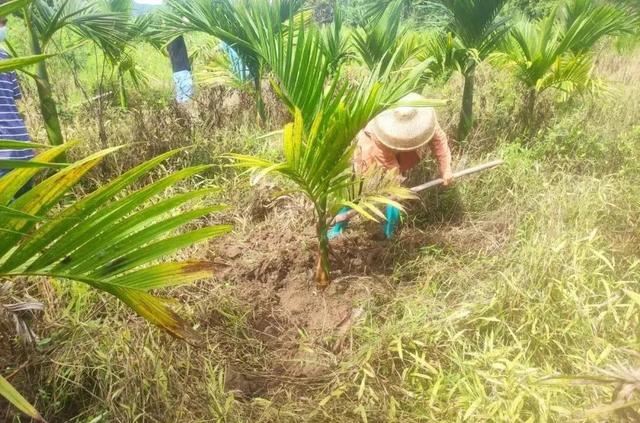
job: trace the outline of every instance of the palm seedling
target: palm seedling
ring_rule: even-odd
[[[120,50],[119,46],[126,41],[124,36],[129,30],[129,24],[126,15],[120,13],[106,12],[101,10],[98,3],[93,1],[88,2],[81,0],[28,0],[23,2],[24,7],[20,15],[24,20],[30,34],[32,51],[36,55],[51,52],[54,38],[59,33],[64,30],[68,30],[76,34],[82,41],[89,40],[94,43],[108,56],[113,57],[117,56]],[[34,76],[38,91],[41,111],[50,143],[54,145],[61,145],[64,141],[57,108],[54,98],[48,71],[45,62],[40,62],[37,66],[37,72]]]
[[[527,90],[525,113],[531,122],[539,94],[551,88],[568,94],[575,91],[583,91],[592,86],[593,50],[594,45],[605,36],[622,34],[632,32],[637,21],[627,9],[607,3],[602,3],[586,0],[574,0],[556,8],[552,14],[545,18],[534,22],[522,21],[514,25],[500,52],[495,57],[508,67]]]
[[[133,47],[135,42],[144,40],[148,28],[150,24],[150,19],[145,16],[134,18],[133,13],[133,5],[132,0],[104,0],[105,8],[108,12],[121,14],[126,16],[130,23],[127,31],[122,34],[122,42],[115,45],[118,53],[105,56],[112,68],[116,78],[119,104],[122,109],[128,109],[128,100],[127,79],[135,88],[139,89],[146,85],[148,78],[146,74],[135,61]]]
[[[460,118],[458,130],[458,136],[461,140],[467,137],[473,125],[473,103],[476,67],[485,60],[497,49],[508,30],[507,19],[499,15],[508,0],[433,0],[444,8],[449,17],[446,34],[441,34],[442,40],[436,43],[435,47],[447,47],[438,51],[448,54],[446,58],[435,60],[438,62],[449,63],[464,76],[464,85]],[[454,63],[449,60],[451,59],[455,59]]]
[[[293,122],[285,126],[283,133],[284,160],[276,162],[250,156],[232,155],[239,166],[255,169],[260,174],[276,174],[291,182],[314,206],[319,253],[315,279],[317,286],[324,289],[330,282],[329,247],[327,235],[330,219],[339,208],[348,206],[371,218],[384,217],[378,207],[383,204],[399,205],[389,197],[408,198],[409,192],[395,184],[380,188],[374,193],[361,193],[356,188],[363,181],[351,173],[352,140],[368,121],[386,107],[392,105],[414,88],[425,67],[420,66],[400,72],[391,72],[392,66],[377,65],[368,79],[353,86],[341,79],[339,71],[335,73],[331,70],[329,58],[323,54],[321,39],[316,28],[302,28],[283,37],[275,37],[265,32],[261,39],[260,52],[271,70],[276,91],[292,111]],[[355,192],[356,196],[347,196],[346,192]]]
[[[380,63],[384,67],[388,66],[392,56],[399,50],[403,42],[407,30],[401,24],[404,4],[403,0],[394,0],[388,4],[382,13],[372,13],[370,17],[353,34],[353,43],[359,59],[363,63],[371,70],[375,69]],[[403,61],[396,57],[395,63],[402,65]]]
[[[163,17],[163,25],[167,31],[175,36],[185,32],[202,32],[213,36],[225,43],[236,52],[249,71],[254,87],[254,94],[259,115],[262,120],[266,119],[264,102],[262,96],[262,82],[266,64],[257,47],[260,43],[260,35],[264,29],[272,37],[288,30],[287,21],[291,15],[300,9],[304,2],[303,0],[275,0],[271,1],[257,0],[222,0],[214,2],[207,0],[195,0],[187,2],[176,0],[171,0]]]

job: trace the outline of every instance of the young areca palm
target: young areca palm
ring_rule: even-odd
[[[254,84],[254,93],[259,114],[262,120],[266,119],[262,91],[262,80],[265,70],[265,63],[257,47],[260,42],[260,34],[264,28],[271,38],[288,29],[285,21],[302,7],[304,0],[275,0],[271,1],[257,0],[222,0],[214,2],[207,0],[194,0],[186,2],[177,0],[170,0],[166,11],[162,17],[162,24],[166,31],[174,35],[186,32],[201,32],[212,35],[232,48],[238,55],[248,69]]]
[[[401,22],[404,4],[403,0],[394,0],[388,4],[383,13],[373,15],[359,28],[353,34],[353,40],[354,46],[360,60],[371,70],[375,69],[381,62],[386,67],[394,54],[402,45],[406,29],[402,27]]]
[[[388,197],[393,196],[405,198],[411,194],[398,186],[387,187],[384,195],[373,195],[348,198],[343,193],[359,185],[361,180],[354,176],[351,171],[352,140],[367,122],[386,107],[392,105],[413,89],[420,76],[424,71],[424,65],[402,72],[391,72],[391,66],[378,65],[367,80],[355,85],[342,81],[339,73],[333,73],[329,65],[330,59],[323,55],[320,37],[315,29],[300,27],[295,36],[291,33],[286,37],[269,37],[265,33],[259,50],[272,71],[274,87],[293,113],[293,122],[285,126],[283,137],[284,161],[274,162],[259,158],[239,155],[232,156],[240,166],[257,169],[263,174],[271,173],[279,175],[291,181],[309,200],[314,206],[319,250],[319,265],[316,272],[316,283],[322,289],[330,283],[329,249],[327,231],[332,216],[341,206],[349,206],[370,217],[382,215],[377,206],[383,204],[399,205]]]
[[[95,43],[108,57],[116,57],[121,50],[120,46],[126,43],[126,35],[129,31],[130,22],[125,14],[102,11],[97,1],[71,0],[32,0],[26,5],[21,14],[30,32],[32,49],[34,54],[39,55],[50,51],[53,37],[61,31],[69,30],[78,35],[82,41],[89,40]],[[45,62],[40,62],[37,68],[37,75],[32,75],[35,79],[38,91],[41,111],[49,140],[54,145],[61,145],[64,141],[59,119],[57,107],[53,97],[52,87]]]
[[[120,106],[123,110],[128,108],[128,101],[127,78],[138,90],[148,83],[148,76],[135,61],[134,42],[145,40],[146,31],[150,23],[150,18],[146,17],[133,18],[133,4],[132,0],[104,0],[105,11],[121,14],[126,16],[130,24],[126,33],[122,33],[122,42],[113,46],[117,48],[117,53],[108,55],[106,57],[113,69],[117,82],[117,87]]]
[[[509,37],[496,57],[512,70],[517,79],[525,86],[528,91],[525,112],[530,120],[533,115],[537,99],[542,92],[551,88],[567,93],[588,88],[592,83],[593,58],[591,52],[595,44],[606,35],[619,35],[632,32],[637,21],[628,10],[604,2],[600,3],[589,0],[572,0],[555,9],[553,13],[544,19],[535,22],[523,21],[517,23],[511,30]]]
[[[443,40],[437,44],[443,46],[450,44],[446,37],[453,37],[453,52],[449,51],[450,56],[456,59],[454,66],[464,77],[464,86],[458,135],[460,139],[466,138],[472,128],[473,120],[473,103],[476,68],[478,64],[487,59],[490,54],[496,50],[508,30],[507,19],[499,14],[509,0],[432,0],[434,2],[442,5],[449,15],[449,22],[447,28],[447,34],[442,34]]]

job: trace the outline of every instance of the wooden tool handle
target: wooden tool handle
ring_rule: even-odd
[[[497,167],[503,164],[504,160],[496,160],[484,164],[462,170],[453,174],[455,180],[456,179],[490,169]],[[421,185],[416,186],[410,189],[415,193],[421,192],[434,187],[442,185],[444,181],[441,177]],[[333,219],[332,224],[351,220],[357,213],[354,209],[348,212],[337,216]]]

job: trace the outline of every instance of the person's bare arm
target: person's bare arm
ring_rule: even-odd
[[[446,133],[438,126],[432,139],[429,144],[430,146],[431,152],[437,161],[440,175],[444,180],[444,185],[447,186],[451,184],[453,180],[453,174],[451,164],[451,153]]]

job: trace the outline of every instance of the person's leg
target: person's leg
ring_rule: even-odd
[[[174,73],[173,76],[176,94],[176,101],[181,104],[189,102],[193,96],[193,79],[190,71],[185,70]]]
[[[391,239],[394,235],[401,222],[401,213],[399,209],[391,205],[387,205],[386,210],[386,220],[383,224],[383,230],[384,234],[387,239]]]
[[[194,87],[191,65],[184,37],[180,36],[170,42],[167,48],[171,62],[176,94],[176,101],[181,104],[192,100]]]

